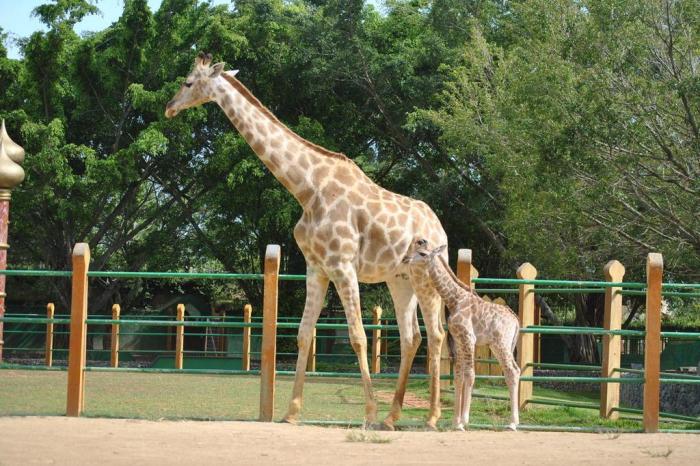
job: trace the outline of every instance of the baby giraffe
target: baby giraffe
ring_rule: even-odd
[[[517,316],[506,306],[488,302],[479,297],[474,291],[456,277],[443,257],[444,245],[429,251],[427,240],[419,239],[412,247],[412,252],[402,260],[409,265],[409,271],[412,277],[429,277],[429,285],[435,288],[449,312],[447,318],[449,332],[452,339],[451,346],[455,363],[455,405],[454,428],[461,431],[468,425],[472,389],[475,378],[474,363],[475,346],[488,344],[498,360],[503,370],[511,401],[511,421],[508,428],[514,431],[519,423],[518,400],[518,387],[520,370],[513,356],[519,333],[519,324]]]

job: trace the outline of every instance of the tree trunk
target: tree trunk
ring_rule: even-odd
[[[604,314],[604,295],[600,294],[589,294],[587,295],[577,295],[574,302],[576,311],[575,325],[582,327],[601,327],[603,322]],[[573,335],[569,347],[570,356],[571,362],[579,363],[594,364],[600,362],[596,339],[593,335],[587,335]]]

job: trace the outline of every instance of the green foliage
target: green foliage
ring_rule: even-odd
[[[44,4],[34,9],[32,14],[40,19],[46,25],[53,28],[63,25],[72,26],[88,15],[97,13],[99,10],[95,6],[84,0],[57,0],[52,4]]]
[[[475,207],[489,207],[482,213],[496,223],[504,241],[503,259],[509,262],[532,261],[544,276],[599,278],[602,264],[615,257],[628,266],[628,278],[641,279],[644,255],[653,249],[664,253],[668,272],[682,281],[694,281],[698,269],[697,216],[698,197],[696,173],[698,169],[696,119],[699,108],[696,94],[688,94],[685,88],[696,81],[692,56],[699,42],[694,2],[661,2],[654,4],[631,2],[537,2],[513,3],[512,15],[494,41],[485,40],[484,25],[474,21],[459,64],[443,68],[449,79],[437,108],[414,112],[413,125],[435,125],[440,132],[440,144],[451,153],[471,183],[488,192],[490,199],[475,199]]]

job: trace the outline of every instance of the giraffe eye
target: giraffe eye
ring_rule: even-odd
[[[183,85],[188,88],[189,88],[194,84],[191,82],[185,82]]]

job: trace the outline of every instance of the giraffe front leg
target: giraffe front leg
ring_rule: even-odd
[[[462,392],[462,420],[468,427],[469,421],[471,400],[472,398],[472,391],[475,379],[474,361],[475,345],[476,339],[472,337],[468,339],[465,345],[464,360],[464,372]]]
[[[383,429],[394,430],[395,423],[400,417],[408,378],[413,361],[422,339],[416,313],[417,309],[417,301],[412,288],[407,280],[400,278],[393,281],[387,282],[393,302],[400,336],[401,356],[399,373],[392,405],[389,413],[382,423]]]
[[[464,377],[464,367],[463,358],[458,354],[453,355],[455,359],[454,366],[454,385],[455,395],[454,399],[453,428],[456,430],[465,431],[463,416],[462,418],[463,395]]]
[[[350,342],[358,358],[365,396],[365,416],[364,425],[366,429],[376,422],[377,405],[373,393],[367,356],[367,337],[363,326],[359,294],[359,287],[355,270],[351,264],[341,264],[332,276],[334,284],[341,299],[347,318]]]
[[[302,407],[303,389],[307,364],[313,331],[321,311],[328,287],[330,281],[323,272],[315,268],[307,267],[306,291],[307,291],[305,307],[298,332],[297,340],[298,346],[298,355],[292,396],[287,413],[283,418],[283,422],[296,423]]]
[[[442,327],[440,312],[441,314],[442,303],[440,298],[436,291],[431,287],[416,288],[416,290],[426,330],[428,342],[430,361],[430,410],[426,424],[427,428],[435,430],[437,427],[437,422],[441,415],[440,400],[440,384],[441,354],[445,333]]]

